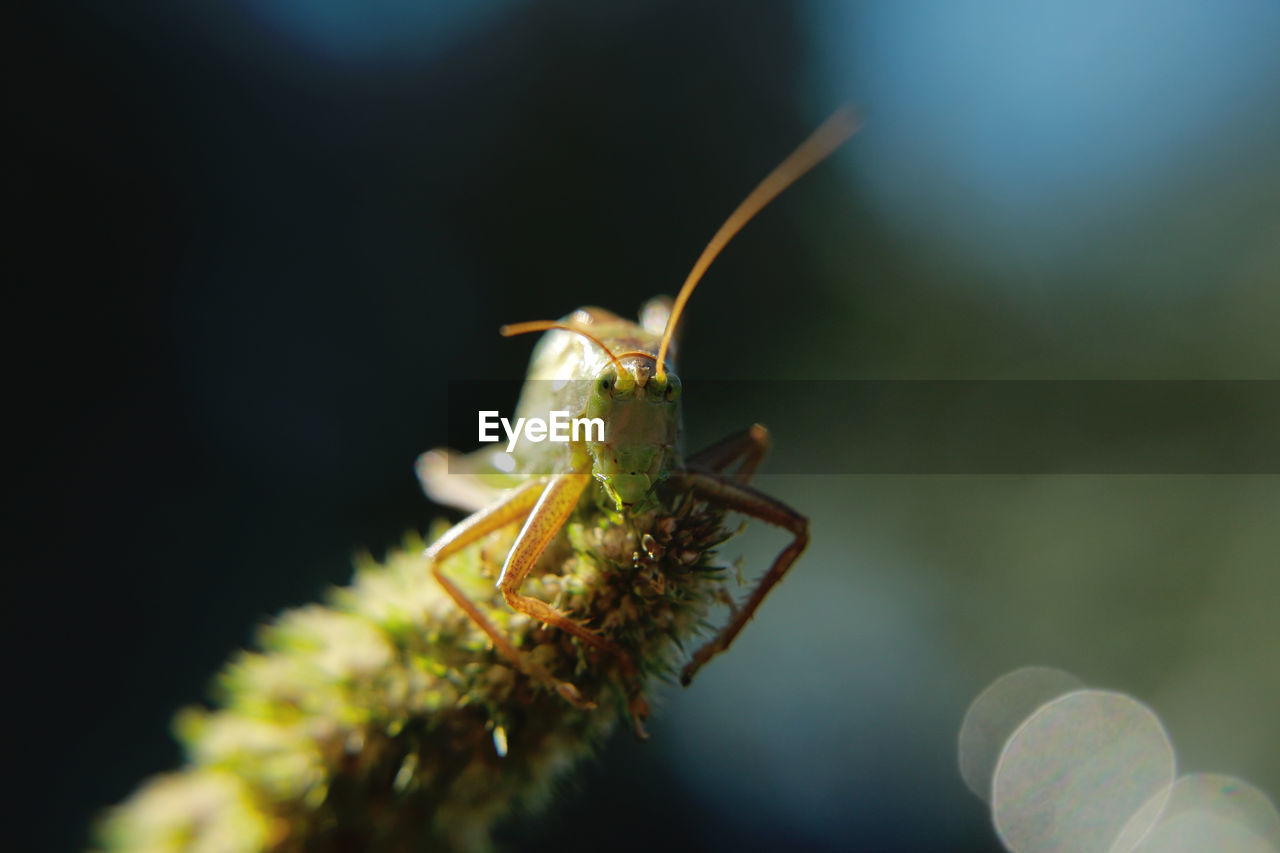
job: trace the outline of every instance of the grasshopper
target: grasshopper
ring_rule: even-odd
[[[685,686],[712,657],[727,649],[769,593],[804,550],[809,540],[808,519],[792,508],[748,484],[770,444],[767,429],[757,424],[687,458],[682,451],[681,382],[674,367],[674,336],[683,308],[709,266],[728,242],[758,211],[846,140],[857,129],[854,114],[846,108],[837,112],[759,184],[730,216],[702,252],[673,303],[661,298],[646,303],[637,324],[600,308],[583,308],[558,321],[535,321],[503,326],[502,336],[546,332],[534,355],[516,416],[545,419],[553,410],[605,420],[605,436],[582,437],[560,446],[545,445],[502,460],[503,449],[482,450],[466,458],[446,450],[424,454],[417,467],[427,496],[474,512],[426,549],[425,559],[432,576],[511,664],[579,709],[595,707],[572,682],[558,678],[520,651],[448,576],[449,558],[504,527],[521,524],[495,584],[511,610],[577,638],[582,644],[613,659],[628,688],[628,705],[639,737],[647,710],[632,652],[602,630],[590,627],[523,590],[543,553],[575,512],[601,507],[627,518],[640,516],[680,495],[780,527],[793,536],[740,606],[729,600],[730,620],[690,657],[679,678]],[[483,480],[503,474],[524,474],[522,483],[487,503]]]
[[[770,444],[767,430],[756,425],[686,459],[681,450],[681,383],[675,371],[673,339],[682,308],[715,255],[758,210],[845,140],[855,129],[851,112],[840,111],[769,175],[716,232],[674,301],[652,299],[634,324],[599,308],[582,309],[561,320],[505,326],[506,336],[544,330],[516,413],[529,419],[564,410],[605,421],[605,432],[509,454],[500,447],[467,455],[435,450],[419,458],[418,474],[429,497],[474,513],[426,546],[416,537],[381,562],[362,558],[351,585],[329,592],[326,602],[284,612],[260,633],[258,650],[236,654],[219,678],[217,708],[187,708],[174,723],[189,760],[180,771],[156,777],[106,817],[97,833],[104,848],[120,851],[292,851],[346,849],[489,849],[492,827],[519,802],[531,810],[551,798],[551,782],[600,743],[625,711],[642,739],[647,679],[668,672],[679,644],[695,636],[712,602],[729,605],[730,620],[689,658],[680,675],[685,685],[715,655],[725,650],[808,544],[807,518],[748,484]],[[722,522],[729,511],[762,520],[789,532],[792,538],[740,606],[724,588],[713,550],[730,535]],[[535,580],[549,596],[530,595]]]

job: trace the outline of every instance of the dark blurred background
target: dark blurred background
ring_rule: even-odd
[[[674,292],[706,240],[743,195],[842,100],[866,114],[865,131],[752,223],[715,266],[688,309],[681,373],[719,379],[1251,379],[1280,377],[1280,7],[1270,0],[999,3],[833,3],[238,0],[222,3],[61,3],[8,12],[11,218],[4,317],[12,467],[4,512],[8,576],[10,771],[28,798],[14,818],[47,850],[83,847],[91,816],[181,758],[167,731],[174,710],[202,699],[212,674],[266,616],[346,581],[355,551],[380,552],[447,512],[424,502],[411,473],[416,454],[445,441],[447,379],[521,376],[533,341],[497,338],[500,323],[558,316],[587,303],[631,315],[649,295]],[[1280,795],[1280,485],[1274,476],[765,476],[760,484],[813,517],[813,546],[733,649],[686,690],[669,690],[647,746],[621,739],[559,795],[550,814],[506,827],[510,849],[613,849],[999,850],[985,806],[961,785],[954,742],[966,705],[988,681],[1022,663],[1050,664],[1141,698],[1166,722],[1184,768],[1231,772]],[[844,440],[842,414],[819,401],[772,427],[779,447]],[[736,412],[688,407],[693,446],[751,419],[747,395]],[[728,550],[759,572],[781,537],[753,529]]]

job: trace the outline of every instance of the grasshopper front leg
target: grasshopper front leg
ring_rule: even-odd
[[[509,553],[497,582],[507,604],[513,609],[553,627],[559,628],[606,652],[626,657],[617,646],[540,600],[520,593],[520,589],[540,556],[571,515],[592,476],[585,474],[559,474],[553,476],[539,496]]]
[[[475,605],[442,571],[442,563],[452,555],[494,531],[527,517],[532,521],[536,515],[540,497],[552,490],[559,478],[553,478],[551,485],[537,480],[513,491],[503,500],[470,516],[452,528],[426,549],[425,556],[433,576],[450,597],[487,636],[501,654],[521,671],[555,690],[575,707],[586,709],[594,708],[594,703],[584,699],[573,685],[556,679],[548,672],[514,647],[508,639],[500,633]],[[529,566],[523,570],[526,575],[546,544],[563,523],[562,518],[531,557]],[[512,553],[521,546],[518,539]]]
[[[640,692],[635,676],[635,667],[629,655],[618,646],[586,627],[574,621],[540,599],[524,595],[519,591],[542,552],[571,515],[582,493],[592,478],[586,474],[559,474],[552,477],[538,499],[512,547],[498,580],[498,586],[510,607],[548,625],[566,631],[592,646],[618,659],[629,690],[629,705],[637,737],[644,739],[643,721],[648,716],[648,706]]]
[[[769,569],[756,585],[745,603],[733,612],[728,623],[709,641],[696,651],[681,673],[681,681],[686,687],[700,668],[715,655],[727,649],[769,592],[782,578],[809,542],[808,519],[785,504],[734,479],[713,473],[689,471],[679,475],[682,485],[700,499],[783,528],[792,533],[794,539],[776,558]]]

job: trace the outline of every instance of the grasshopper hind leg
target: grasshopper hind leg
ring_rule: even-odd
[[[760,424],[755,424],[747,429],[729,436],[689,458],[686,465],[689,469],[723,474],[724,470],[740,460],[741,464],[733,476],[737,483],[744,485],[749,483],[771,444],[771,438],[768,429]]]
[[[436,449],[423,454],[416,461],[415,470],[423,490],[427,497],[439,504],[455,507],[470,514],[491,506],[501,498],[505,492],[522,484],[521,478],[503,473],[498,464],[511,458],[499,448],[493,447],[466,454],[446,449]]]
[[[792,534],[793,540],[775,559],[769,569],[752,590],[746,602],[739,607],[732,607],[729,621],[715,636],[696,651],[681,673],[681,683],[687,686],[699,669],[715,655],[727,649],[754,613],[767,594],[781,579],[806,547],[809,540],[808,519],[787,505],[747,485],[769,446],[768,430],[759,424],[729,437],[690,458],[687,471],[680,475],[682,484],[699,499],[783,528]],[[719,474],[739,459],[741,463],[735,475]]]

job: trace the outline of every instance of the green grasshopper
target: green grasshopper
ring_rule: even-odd
[[[713,656],[727,649],[768,594],[804,550],[809,540],[808,519],[787,505],[751,487],[748,482],[769,447],[769,433],[758,424],[685,459],[682,455],[681,382],[675,372],[673,338],[682,310],[705,271],[731,238],[766,204],[845,141],[857,128],[852,111],[841,109],[763,180],[729,217],[703,251],[672,304],[659,298],[644,307],[638,325],[599,308],[583,308],[559,321],[537,321],[504,326],[501,335],[547,332],[535,351],[516,417],[546,419],[552,410],[601,419],[607,424],[603,441],[584,438],[561,445],[545,444],[498,464],[502,449],[482,450],[466,460],[448,451],[434,451],[419,459],[419,476],[429,497],[475,511],[432,544],[424,553],[433,577],[510,663],[579,708],[594,707],[574,684],[556,677],[516,648],[446,574],[448,558],[499,529],[523,522],[496,581],[507,606],[549,627],[560,629],[613,660],[629,686],[629,705],[638,736],[648,709],[638,685],[633,654],[602,631],[582,624],[542,600],[521,592],[541,555],[579,507],[606,506],[625,516],[642,513],[681,495],[778,526],[793,536],[741,606],[731,606],[732,616],[716,635],[695,651],[679,676],[685,686]],[[484,478],[523,473],[526,481],[481,507]],[[733,476],[724,472],[737,463]]]
[[[188,759],[182,770],[154,778],[104,819],[97,836],[106,849],[166,853],[215,849],[244,853],[347,849],[489,849],[492,828],[519,803],[528,811],[551,799],[551,782],[592,751],[626,712],[640,738],[648,708],[643,689],[650,677],[667,675],[679,645],[695,636],[714,601],[729,605],[730,621],[693,654],[680,675],[684,683],[731,642],[809,542],[806,517],[748,485],[768,446],[768,432],[756,425],[686,459],[681,452],[681,383],[674,371],[673,333],[689,295],[715,256],[757,211],[845,140],[854,130],[853,114],[841,110],[764,180],[715,234],[674,301],[652,300],[634,324],[601,309],[585,308],[561,320],[505,326],[505,335],[547,330],[537,348],[517,413],[527,418],[564,410],[605,421],[605,433],[509,454],[499,448],[463,456],[436,450],[419,459],[419,476],[430,497],[474,512],[426,546],[417,536],[382,560],[361,559],[351,585],[330,591],[323,603],[285,611],[261,632],[257,650],[236,654],[218,678],[215,708],[187,708],[174,722]],[[790,541],[740,607],[724,587],[714,549],[733,534],[723,527],[728,511],[760,519],[790,532]]]

